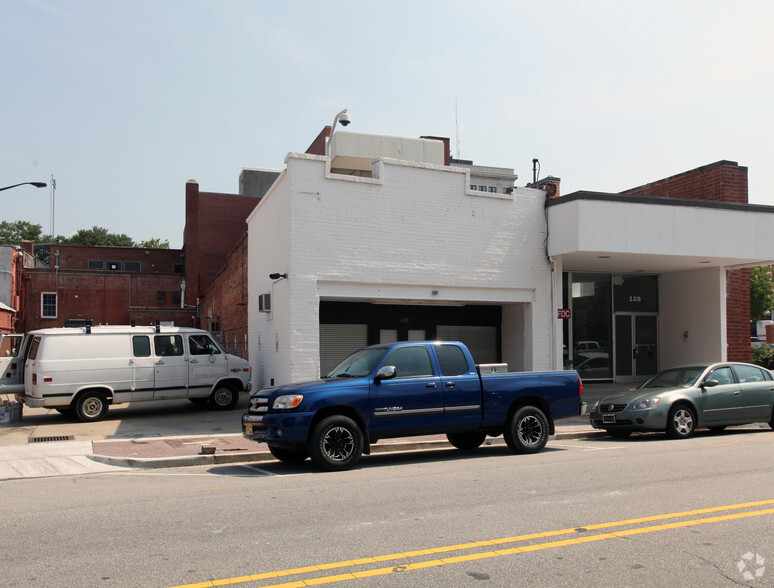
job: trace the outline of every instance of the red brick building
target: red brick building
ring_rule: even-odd
[[[185,293],[186,285],[182,250],[115,247],[90,247],[58,244],[51,246],[51,265],[47,267],[26,268],[23,275],[23,302],[18,331],[61,326],[69,319],[83,320],[90,319],[96,324],[153,324],[156,320],[171,321],[180,326],[193,326],[196,322],[196,306]]]

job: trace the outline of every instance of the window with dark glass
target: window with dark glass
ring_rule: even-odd
[[[455,376],[465,374],[468,369],[467,361],[461,349],[455,345],[437,345],[435,347],[439,362],[442,375],[447,376]]]
[[[124,267],[125,271],[137,272],[141,271],[141,266],[140,262],[136,261],[127,261],[125,262],[124,263]]]
[[[160,356],[180,356],[184,354],[182,336],[178,335],[156,335],[154,338],[154,347],[155,355]]]
[[[88,269],[95,270],[103,270],[104,268],[104,260],[89,260],[88,263]]]
[[[183,273],[184,270],[183,265],[184,264],[174,264],[173,267],[173,273]]]
[[[157,304],[161,305],[165,305],[166,303],[166,292],[164,291],[157,291]]]
[[[426,348],[422,346],[414,346],[412,347],[403,347],[394,350],[385,361],[384,365],[393,365],[396,369],[396,378],[411,377],[430,376],[434,375],[428,352]]]
[[[177,291],[173,291],[172,293],[171,291],[171,301],[172,305],[179,306],[181,302],[181,293]]]
[[[133,355],[136,357],[148,357],[151,355],[150,340],[148,336],[133,336],[132,340],[133,348]]]

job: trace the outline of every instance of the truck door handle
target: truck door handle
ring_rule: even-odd
[[[427,383],[426,386],[427,389],[434,389],[436,388],[436,384],[434,383]]]
[[[451,388],[449,389],[455,388],[455,386],[454,382],[448,382],[445,384],[447,388]]]

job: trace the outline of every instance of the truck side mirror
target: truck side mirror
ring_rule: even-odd
[[[391,365],[383,366],[376,372],[375,380],[378,381],[395,378],[396,374],[396,367]]]

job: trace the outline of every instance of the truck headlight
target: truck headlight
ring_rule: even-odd
[[[301,403],[303,399],[303,395],[296,394],[294,395],[283,395],[276,398],[273,403],[272,408],[277,410],[282,409],[291,409],[297,407]]]
[[[660,398],[646,398],[648,399],[643,399],[636,402],[632,404],[632,410],[636,410],[647,409],[655,407],[659,404]]]

